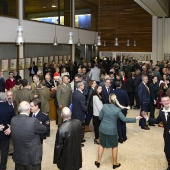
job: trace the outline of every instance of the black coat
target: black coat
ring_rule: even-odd
[[[59,127],[56,136],[54,152],[54,158],[53,163],[56,164],[57,164],[58,168],[62,170],[71,170],[80,169],[82,166],[82,160],[81,141],[81,128],[82,130],[81,122],[77,120],[72,119],[64,121]]]
[[[4,131],[0,131],[0,140],[5,140],[9,139],[9,135],[5,135],[4,132],[7,128],[8,130],[8,124],[10,124],[12,117],[16,116],[15,115],[13,107],[8,104],[9,103],[4,102],[0,102],[0,124],[2,124],[6,127],[2,130]]]
[[[94,89],[92,88],[90,88],[87,96],[87,108],[92,107],[93,107],[93,99]]]
[[[132,78],[127,78],[126,82],[122,87],[122,89],[129,93],[133,93],[134,91],[134,83]]]

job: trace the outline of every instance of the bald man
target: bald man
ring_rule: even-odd
[[[42,152],[42,145],[40,141],[40,134],[44,134],[48,132],[46,126],[42,125],[37,118],[33,117],[29,117],[30,111],[30,104],[26,101],[24,101],[19,104],[18,110],[20,114],[19,115],[14,117],[11,121],[11,136],[13,140],[14,146],[13,161],[14,159],[15,165],[15,170],[41,170]]]
[[[61,112],[61,117],[63,118],[63,122],[59,127],[57,132],[56,137],[54,152],[54,164],[58,164],[57,165],[60,170],[77,170],[81,168],[82,166],[82,157],[81,144],[81,140],[82,126],[80,121],[78,120],[71,119],[71,112],[69,108],[68,107],[64,107]],[[63,145],[64,142],[64,147]]]

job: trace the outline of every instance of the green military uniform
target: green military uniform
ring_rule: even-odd
[[[34,98],[39,97],[40,93],[39,92],[40,87],[41,88],[38,82],[38,86],[37,84],[33,82],[32,84],[31,82],[31,88],[32,94]]]
[[[15,85],[11,90],[13,93],[13,100],[16,100],[16,96],[18,91],[20,88]]]
[[[17,104],[19,105],[20,102],[25,101],[30,102],[30,101],[33,97],[31,90],[27,88],[22,88],[24,89],[18,90],[16,97]]]
[[[62,107],[69,107],[72,97],[72,93],[71,86],[70,84],[66,84],[68,85],[61,83],[63,84],[60,84],[57,88],[57,96],[58,106],[62,105]],[[59,108],[58,119],[58,124],[61,124],[62,122],[61,113],[60,115],[61,111]]]
[[[49,114],[50,110],[49,100],[50,98],[50,92],[49,88],[45,87],[44,87],[40,89],[39,90],[39,97],[41,101],[41,108],[42,112],[44,112],[48,114]]]

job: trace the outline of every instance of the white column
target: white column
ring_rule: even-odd
[[[22,25],[23,15],[23,0],[18,0],[18,6],[19,12],[18,10],[19,16],[19,23],[18,24]],[[19,58],[24,58],[24,49],[23,45],[19,45],[18,51],[19,49],[18,55],[19,53]],[[19,73],[19,74],[23,79],[24,77],[24,70],[20,70]],[[24,35],[24,27],[23,29],[23,37]]]
[[[162,60],[164,60],[165,46],[165,17],[162,17]]]
[[[73,30],[75,27],[75,0],[71,0],[70,2],[72,3],[69,5],[72,5],[72,19],[71,17],[72,21],[72,26]],[[72,60],[74,63],[75,59],[75,45],[71,45],[72,51]],[[74,37],[74,34],[73,35]]]

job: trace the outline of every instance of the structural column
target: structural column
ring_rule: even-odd
[[[18,13],[19,17],[18,15],[19,19],[18,25],[22,25],[23,15],[23,0],[18,0]],[[19,58],[24,58],[24,49],[23,45],[19,45],[17,49],[17,58],[18,62],[16,62],[19,63]],[[20,70],[19,73],[22,78],[24,78],[24,70]],[[18,68],[19,68],[19,64],[18,64]]]

